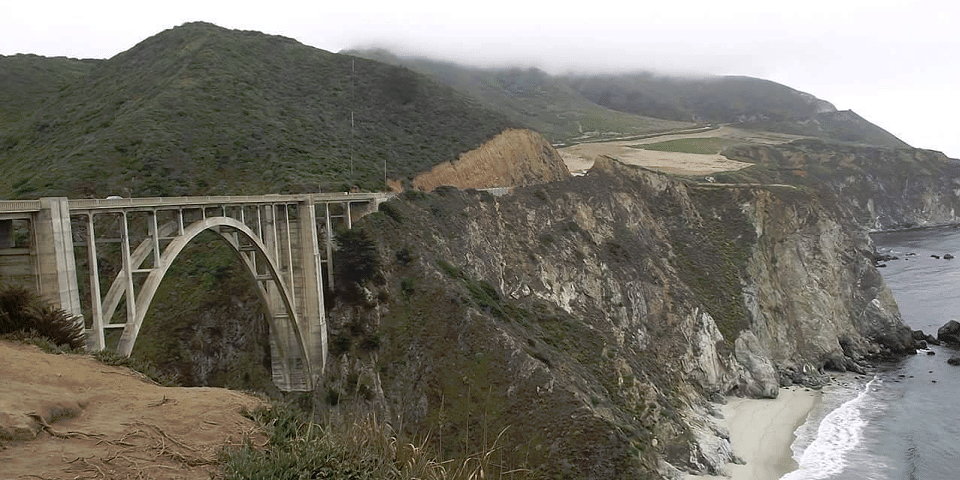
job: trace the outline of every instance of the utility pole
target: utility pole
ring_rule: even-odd
[[[350,133],[351,153],[350,165],[351,181],[353,180],[354,174],[354,165],[355,139],[355,130],[354,113],[353,109],[355,105],[355,59],[351,59],[351,129]]]

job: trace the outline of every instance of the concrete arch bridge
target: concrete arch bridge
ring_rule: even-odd
[[[107,348],[107,331],[121,330],[116,348],[121,354],[129,356],[159,285],[182,250],[204,232],[213,232],[226,240],[257,285],[256,289],[269,314],[273,382],[283,391],[312,391],[322,373],[327,354],[327,337],[323,291],[324,280],[333,285],[333,231],[339,227],[351,228],[353,220],[373,211],[389,197],[385,194],[339,194],[91,199],[44,198],[26,201],[0,201],[0,280],[33,288],[51,302],[84,321],[87,347],[92,351]],[[120,257],[102,271],[100,260],[111,255]]]

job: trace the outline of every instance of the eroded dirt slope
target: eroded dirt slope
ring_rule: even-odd
[[[217,474],[216,456],[224,446],[239,446],[246,436],[259,445],[263,440],[254,423],[241,414],[243,409],[252,410],[263,404],[260,399],[237,392],[216,388],[173,388],[154,385],[128,369],[104,365],[87,356],[46,354],[31,346],[0,341],[0,479],[34,478],[172,478],[207,479]]]
[[[455,186],[462,189],[477,188],[509,187],[543,183],[568,178],[569,174],[561,157],[549,142],[538,133],[528,130],[509,129],[475,150],[463,154],[454,162],[445,162],[436,166],[430,171],[419,176],[413,180],[414,187],[421,190],[430,191],[440,185]]]

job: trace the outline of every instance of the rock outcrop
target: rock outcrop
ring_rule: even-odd
[[[954,346],[960,346],[960,322],[954,320],[950,320],[938,329],[937,340]]]
[[[413,186],[419,190],[430,191],[439,186],[454,186],[462,189],[508,187],[538,184],[548,182],[562,180],[570,176],[560,155],[547,140],[538,133],[529,130],[509,129],[474,150],[462,154],[456,161],[441,163],[426,173],[421,174],[413,180]]]
[[[678,475],[682,471],[716,473],[732,457],[723,434],[710,425],[708,399],[724,394],[775,397],[781,384],[822,382],[822,368],[858,369],[869,356],[914,349],[912,332],[902,325],[897,307],[874,265],[870,237],[847,212],[822,204],[818,196],[793,187],[702,186],[609,161],[599,161],[585,177],[516,189],[506,198],[442,187],[431,195],[411,191],[380,207],[383,214],[367,216],[358,226],[378,245],[380,271],[364,283],[360,302],[340,303],[330,311],[332,343],[341,347],[331,356],[326,386],[338,397],[371,400],[412,431],[432,431],[448,452],[461,450],[501,431],[505,463],[538,469],[550,477],[601,478],[655,478]]]
[[[831,143],[815,140],[800,140],[787,144],[768,146],[738,146],[724,151],[724,155],[736,160],[758,163],[762,167],[751,172],[765,182],[794,184],[807,186],[831,198],[830,203],[834,203],[864,226],[875,231],[953,224],[960,222],[960,160],[952,159],[937,151],[908,148],[887,148]]]

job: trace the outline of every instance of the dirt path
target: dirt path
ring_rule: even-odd
[[[241,393],[217,388],[167,388],[149,383],[128,369],[104,365],[87,356],[44,354],[35,347],[0,341],[0,475],[2,479],[38,478],[56,479],[165,478],[208,479],[217,474],[216,455],[225,446],[240,446],[245,436],[259,444],[265,441],[252,421],[240,414],[243,409],[252,410],[263,404],[261,400]]]
[[[731,160],[718,154],[700,154],[644,150],[632,146],[688,138],[705,138],[716,137],[748,143],[765,144],[774,144],[785,143],[802,137],[790,135],[762,132],[752,132],[725,126],[719,128],[691,133],[666,134],[640,139],[606,142],[584,143],[562,148],[558,150],[569,170],[574,173],[588,170],[597,158],[606,156],[620,161],[626,164],[636,165],[669,173],[684,175],[706,175],[718,172],[742,169],[751,164]]]

